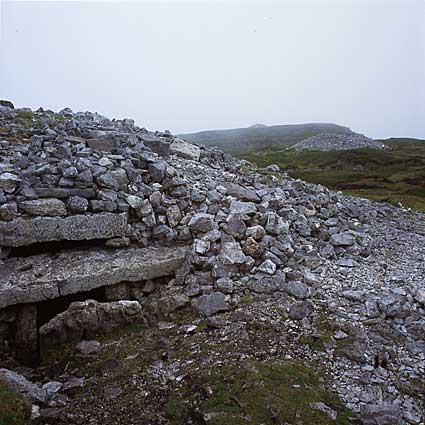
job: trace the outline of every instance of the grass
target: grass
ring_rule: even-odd
[[[243,346],[233,339],[223,341],[219,333],[211,331],[205,323],[186,314],[177,320],[176,326],[170,329],[144,328],[139,325],[120,328],[117,332],[97,338],[103,344],[99,354],[85,358],[66,346],[49,354],[54,363],[48,363],[45,381],[55,379],[66,370],[71,370],[79,376],[90,377],[83,388],[79,389],[66,409],[73,413],[78,405],[79,412],[107,423],[124,423],[157,424],[167,420],[170,425],[191,424],[196,425],[204,424],[215,425],[299,423],[320,425],[335,424],[343,425],[353,423],[349,419],[356,416],[343,405],[337,394],[328,389],[333,380],[327,370],[295,361],[289,361],[277,356],[266,360],[262,355],[252,356],[272,338],[278,338],[275,330],[269,327],[257,329],[246,327],[251,336]],[[339,413],[336,421],[331,420],[327,415],[310,405],[319,401]],[[163,379],[167,374],[160,371],[161,378],[156,378],[158,363],[161,370],[175,370],[175,376],[184,376],[181,380],[171,380],[165,385]],[[197,328],[187,335],[180,326],[195,321]],[[117,387],[121,390],[119,396],[109,398],[108,392]]]
[[[0,425],[23,425],[28,423],[31,413],[31,407],[29,403],[22,398],[18,392],[10,388],[0,381]]]
[[[273,163],[277,164],[292,177],[301,179],[317,184],[321,184],[333,190],[341,191],[350,195],[362,197],[381,202],[386,202],[396,205],[401,204],[412,209],[425,212],[425,142],[411,139],[390,139],[387,144],[391,147],[387,150],[360,149],[347,151],[307,151],[295,152],[287,148],[275,147],[269,148],[259,151],[239,151],[236,155],[263,167]]]
[[[206,418],[209,425],[226,425],[259,424],[270,425],[278,423],[299,423],[320,425],[333,424],[350,424],[354,416],[351,411],[344,407],[338,396],[331,391],[325,390],[320,379],[314,371],[298,362],[272,363],[265,364],[255,361],[233,364],[211,372],[203,370],[198,376],[192,378],[191,382],[169,398],[165,411],[171,425],[181,425],[186,424],[189,418],[200,424]],[[321,402],[339,414],[335,422],[324,413],[316,409],[312,408],[311,404]]]

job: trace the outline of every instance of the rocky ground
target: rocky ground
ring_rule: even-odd
[[[345,134],[321,133],[303,140],[292,146],[291,149],[298,150],[321,150],[325,151],[338,150],[346,150],[367,148],[378,149],[384,149],[385,145],[382,143],[374,140],[363,135],[351,132]]]
[[[6,105],[0,111],[1,156],[0,185],[0,242],[5,273],[0,273],[5,309],[0,312],[0,336],[5,346],[0,363],[0,381],[18,389],[33,405],[33,423],[120,424],[377,424],[419,424],[424,422],[425,372],[425,226],[424,215],[336,193],[283,175],[275,165],[262,170],[247,162],[235,160],[215,149],[190,145],[166,133],[153,133],[137,128],[131,120],[111,121],[96,114],[85,113],[15,110]],[[106,334],[67,331],[81,325],[73,313],[84,304],[73,305],[44,325],[64,344],[48,346],[40,367],[28,369],[13,360],[13,344],[8,339],[16,320],[13,303],[42,301],[29,297],[17,300],[9,295],[32,274],[41,282],[58,277],[52,267],[43,271],[39,255],[58,257],[42,244],[73,241],[73,245],[52,245],[70,265],[74,260],[80,271],[85,256],[74,251],[85,237],[94,241],[89,252],[98,249],[100,258],[135,254],[140,247],[163,247],[188,250],[182,266],[168,279],[143,281],[136,296],[131,269],[134,258],[118,262],[126,281],[116,286],[107,267],[95,266],[92,280],[85,263],[84,282],[101,281],[100,267],[115,296],[140,314],[140,321]],[[99,220],[111,220],[112,226],[99,226]],[[105,303],[102,309],[115,308],[114,303]],[[88,302],[96,315],[101,309]],[[77,272],[75,280],[84,286]]]

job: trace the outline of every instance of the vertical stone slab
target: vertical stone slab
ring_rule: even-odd
[[[37,308],[35,303],[33,304],[23,304],[18,307],[16,322],[15,345],[16,359],[20,362],[27,366],[35,366],[39,361],[39,344],[37,324]]]

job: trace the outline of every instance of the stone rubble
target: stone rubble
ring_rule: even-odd
[[[217,149],[190,144],[165,132],[150,132],[135,125],[133,120],[110,120],[96,113],[74,112],[67,108],[57,113],[43,110],[15,109],[2,105],[0,111],[0,291],[18,288],[34,270],[42,276],[36,257],[16,258],[17,249],[39,243],[89,240],[103,243],[109,249],[118,257],[120,250],[157,249],[163,247],[183,249],[180,263],[167,273],[176,275],[166,284],[156,284],[152,276],[126,276],[111,283],[127,282],[127,286],[113,287],[114,302],[128,302],[135,316],[145,317],[145,312],[169,320],[175,311],[189,306],[219,328],[220,316],[252,299],[254,303],[245,309],[254,310],[263,303],[268,313],[265,319],[311,341],[326,340],[321,355],[303,347],[303,355],[318,357],[333,372],[335,388],[350,408],[361,416],[365,424],[420,424],[424,417],[420,388],[408,395],[399,388],[412,385],[425,377],[425,250],[425,228],[423,215],[349,196],[284,176],[276,177],[245,161],[236,160]],[[93,318],[114,305],[87,301],[82,310],[93,310],[83,325],[71,328],[73,311],[83,305],[75,304],[45,325],[40,333],[52,338],[77,341],[99,329]],[[0,343],[7,340],[16,317],[15,304],[35,301],[16,291],[13,300],[0,310]],[[85,279],[90,280],[102,266],[90,266],[89,256],[80,255],[74,264],[85,265]],[[333,322],[333,327],[326,336],[320,326],[323,315]],[[374,143],[350,135],[349,145]],[[340,138],[316,136],[321,141],[331,140],[342,147]],[[61,247],[62,258],[72,258],[72,253]],[[314,405],[332,417],[333,413],[326,406]],[[130,264],[135,259],[129,254],[125,261]],[[10,269],[18,272],[11,280]],[[35,285],[31,292],[43,290]],[[128,317],[120,310],[119,317]]]
[[[344,134],[330,133],[321,133],[303,140],[290,147],[290,148],[298,151],[303,150],[319,150],[326,151],[360,149],[366,148],[375,149],[384,149],[386,148],[385,144],[372,139],[360,134],[351,131]]]

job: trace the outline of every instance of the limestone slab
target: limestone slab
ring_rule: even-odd
[[[0,246],[6,246],[15,247],[31,245],[35,243],[66,240],[79,240],[106,239],[124,236],[127,225],[127,215],[124,213],[120,214],[106,213],[88,215],[76,215],[63,218],[61,217],[52,217],[18,218],[11,221],[0,221]]]
[[[154,279],[158,277],[173,275],[183,262],[188,251],[187,247],[170,247],[154,246],[149,248],[103,249],[94,249],[67,251],[54,256],[45,254],[20,259],[4,264],[0,270],[0,308],[18,304],[38,302],[80,292],[85,292],[96,288],[108,286],[121,282],[133,282]]]

